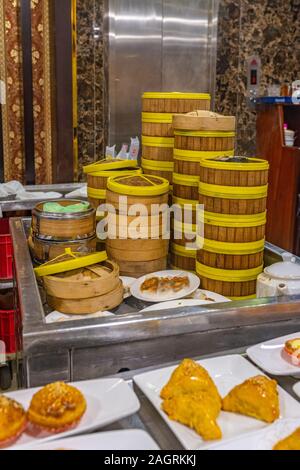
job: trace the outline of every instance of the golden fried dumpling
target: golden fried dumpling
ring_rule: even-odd
[[[194,394],[207,392],[215,401],[220,413],[222,401],[216,386],[208,373],[204,368],[194,361],[190,359],[185,359],[175,370],[166,386],[161,390],[161,399],[168,399],[178,394]]]
[[[273,450],[282,451],[300,451],[300,428],[299,428],[292,434],[286,438],[279,442],[277,444],[273,449]]]
[[[172,420],[177,421],[193,429],[205,440],[217,440],[222,438],[222,432],[216,421],[220,411],[219,404],[207,394],[200,394],[179,394],[169,399],[163,400],[162,408]]]
[[[0,395],[0,447],[6,447],[14,443],[20,436],[23,432],[26,426],[26,414],[24,409],[21,404],[7,397]]]
[[[44,387],[33,396],[28,412],[28,419],[33,425],[51,432],[60,432],[73,427],[79,422],[86,410],[86,402],[84,397],[80,391],[74,387],[62,382],[57,382]]]
[[[206,370],[201,366],[195,362],[189,359],[185,359],[173,373],[169,381],[160,393],[163,400],[162,408],[168,415],[171,419],[188,426],[193,429],[206,440],[214,440],[222,438],[222,434],[216,420],[221,410],[221,398],[217,389],[213,381]]]
[[[279,403],[279,398],[277,388],[277,382],[264,376],[257,376],[247,380],[243,383],[235,387],[223,400],[222,410],[229,412],[233,412],[255,418],[268,423],[272,423],[279,418],[280,414]]]

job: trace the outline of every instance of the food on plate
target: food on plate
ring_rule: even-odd
[[[80,391],[74,387],[62,382],[57,382],[48,385],[39,390],[32,398],[27,415],[30,423],[39,429],[47,431],[51,433],[56,433],[63,432],[69,429],[76,427],[86,410],[86,400]]]
[[[141,288],[141,292],[145,292],[153,294],[162,293],[169,291],[176,293],[180,291],[185,288],[190,286],[190,281],[188,276],[176,276],[172,277],[152,277],[147,279],[142,283]]]
[[[173,373],[169,381],[161,391],[161,398],[163,399],[162,408],[171,419],[188,426],[193,429],[205,440],[214,440],[221,439],[222,433],[218,425],[217,420],[221,410],[221,398],[217,389],[213,381],[205,369],[195,362],[189,359],[185,359]]]
[[[243,383],[235,387],[223,400],[222,408],[224,411],[236,413],[252,417],[265,422],[272,423],[278,419],[280,415],[279,402],[279,397],[277,389],[277,382],[264,376],[257,376],[247,380]]]
[[[299,428],[292,434],[286,438],[277,443],[274,447],[273,450],[282,451],[300,451],[300,428]]]
[[[300,338],[295,338],[297,339],[292,339],[287,341],[285,344],[284,350],[288,355],[290,357],[291,361],[294,365],[300,366]]]
[[[7,447],[13,444],[21,435],[25,429],[26,425],[26,413],[24,409],[21,404],[16,401],[2,395],[0,395],[0,448]]]

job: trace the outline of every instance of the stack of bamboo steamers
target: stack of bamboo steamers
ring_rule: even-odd
[[[145,173],[155,176],[166,178],[172,187],[174,164],[173,157],[174,143],[173,116],[182,113],[188,113],[196,109],[205,110],[210,110],[210,94],[194,93],[144,93],[143,98],[142,129],[142,168]]]

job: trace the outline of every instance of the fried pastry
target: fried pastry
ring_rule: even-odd
[[[277,388],[277,382],[264,376],[257,376],[247,380],[233,389],[223,400],[222,409],[228,412],[232,412],[248,416],[268,423],[272,423],[278,419],[280,415],[279,402],[279,398]]]
[[[34,426],[46,431],[55,433],[62,432],[77,425],[84,414],[86,410],[86,402],[84,397],[81,392],[74,387],[61,382],[57,382],[44,387],[35,394],[32,398],[28,413],[28,420]]]
[[[216,440],[222,438],[222,433],[217,423],[217,418],[221,410],[221,398],[217,389],[213,381],[205,369],[195,362],[189,359],[185,359],[173,373],[169,381],[160,393],[163,400],[162,408],[168,415],[171,419],[188,426],[193,429],[205,440]]]
[[[277,443],[274,447],[273,450],[282,451],[300,451],[300,428],[299,428],[292,434],[286,438]]]
[[[284,351],[288,354],[293,365],[298,366],[300,366],[300,340],[298,337],[297,339],[293,339],[286,342],[285,345]]]
[[[16,401],[2,395],[0,395],[0,448],[7,447],[15,442],[21,435],[25,429],[26,425],[26,413],[23,407]]]

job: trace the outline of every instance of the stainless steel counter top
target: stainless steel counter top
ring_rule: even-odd
[[[170,311],[143,313],[137,311],[144,306],[133,299],[124,304],[114,317],[81,320],[52,324],[45,324],[45,313],[32,265],[26,241],[25,229],[28,221],[16,217],[10,221],[14,248],[16,267],[18,292],[23,320],[24,372],[24,384],[33,387],[56,379],[68,381],[90,379],[107,375],[112,375],[124,370],[132,370],[178,360],[186,356],[193,357],[241,347],[300,330],[300,296],[264,299],[215,305],[203,308],[199,307],[183,308]],[[279,260],[282,250],[267,244],[266,255],[272,262]]]

